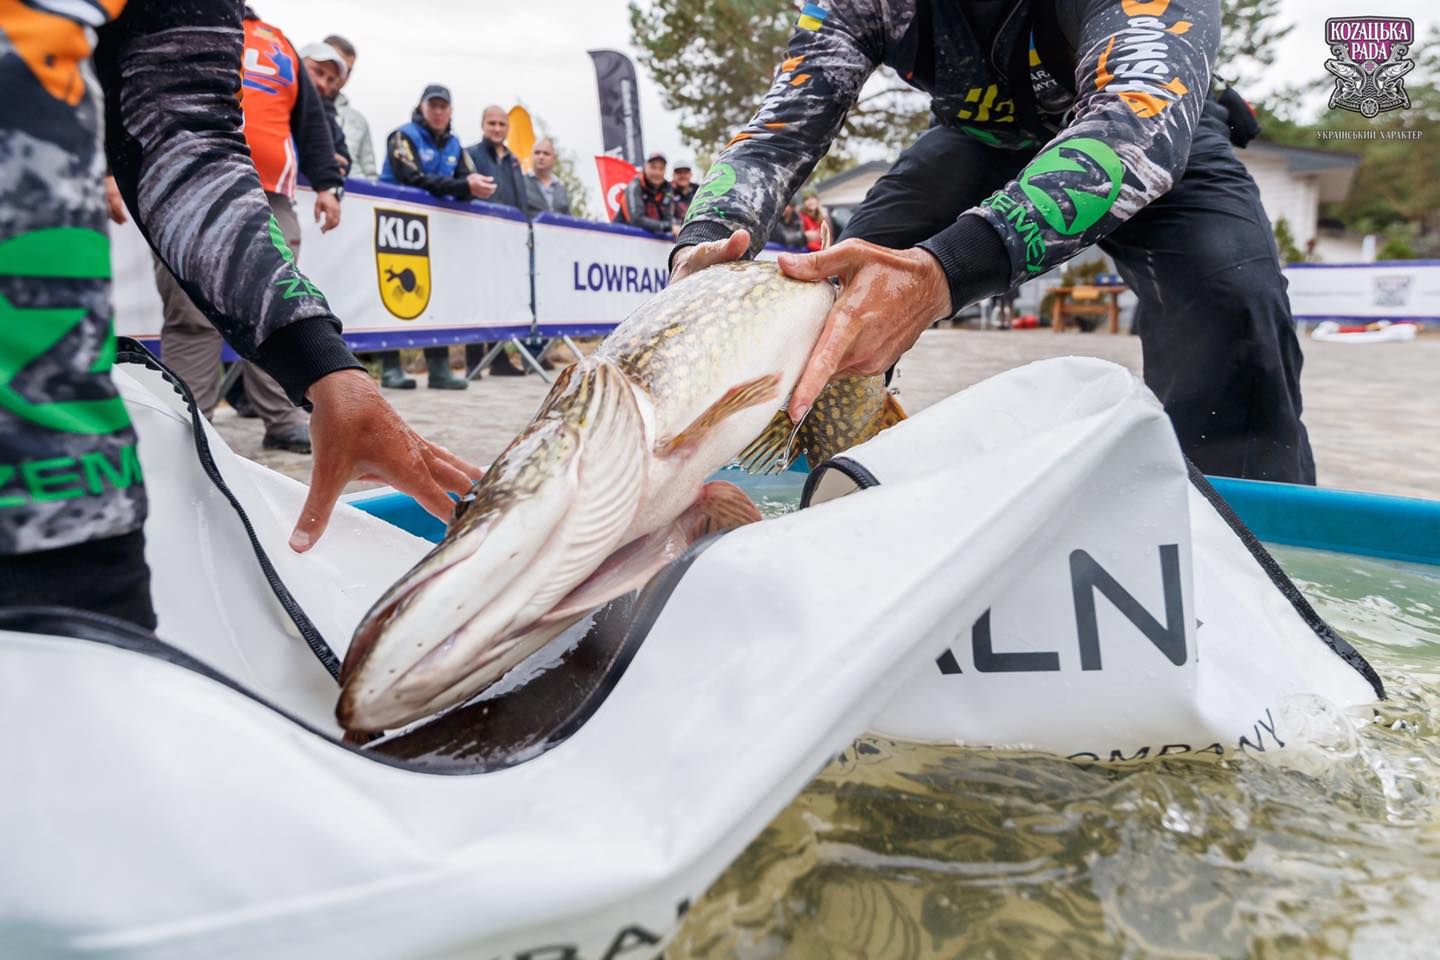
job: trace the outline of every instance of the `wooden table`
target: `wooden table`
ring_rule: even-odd
[[[1064,330],[1069,318],[1079,315],[1108,315],[1110,333],[1115,334],[1119,333],[1119,296],[1128,289],[1124,284],[1058,286],[1049,291],[1055,295],[1052,310],[1052,329],[1058,333]]]

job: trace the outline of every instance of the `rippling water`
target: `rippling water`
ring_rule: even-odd
[[[1390,700],[1375,706],[1372,720],[1321,715],[1318,747],[1220,761],[1170,760],[1120,770],[1078,765],[1044,756],[926,746],[869,738],[857,742],[779,816],[692,909],[668,957],[805,958],[1219,956],[1236,957],[1321,956],[1434,957],[1440,951],[1440,641],[1440,569],[1279,547],[1276,556],[1321,613],[1370,660],[1385,680]]]

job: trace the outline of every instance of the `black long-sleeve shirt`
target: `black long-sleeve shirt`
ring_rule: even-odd
[[[883,63],[930,96],[934,122],[955,127],[989,146],[1034,157],[1015,178],[924,243],[948,273],[955,308],[1000,292],[1073,257],[1170,189],[1186,167],[1190,146],[1208,89],[1219,40],[1220,0],[818,0],[805,6],[775,79],[753,118],[720,155],[692,203],[678,246],[722,238],[738,227],[748,228],[757,252],[780,209],[825,153],[872,71]],[[999,263],[977,271],[977,249]]]
[[[341,324],[319,289],[297,269],[292,252],[270,232],[271,211],[248,155],[238,97],[243,40],[239,6],[227,0],[131,0],[118,18],[100,30],[94,61],[104,94],[106,151],[110,169],[141,231],[187,293],[237,353],[260,364],[298,404],[311,383],[330,372],[361,367],[340,336]],[[302,168],[318,189],[341,184],[327,125],[316,91],[306,75],[300,100],[313,99],[313,110],[304,109],[297,134]]]

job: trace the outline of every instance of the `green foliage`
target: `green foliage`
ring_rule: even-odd
[[[1410,238],[1408,229],[1392,229],[1388,231],[1384,242],[1378,251],[1377,256],[1378,260],[1400,260],[1415,259],[1417,255]]]
[[[1241,88],[1258,80],[1274,62],[1276,45],[1294,29],[1294,24],[1280,23],[1281,0],[1223,0],[1221,42],[1215,73]]]
[[[1351,230],[1360,233],[1386,233],[1404,228],[1396,249],[1412,248],[1420,255],[1440,254],[1440,27],[1432,27],[1413,49],[1418,67],[1404,79],[1412,107],[1385,113],[1369,121],[1355,112],[1323,109],[1315,120],[1303,118],[1294,104],[1282,98],[1255,105],[1262,127],[1262,140],[1279,145],[1309,149],[1332,150],[1361,158],[1350,193],[1344,202],[1324,205],[1320,216],[1340,220]],[[1321,139],[1329,131],[1375,131],[1376,140]],[[1327,89],[1332,85],[1317,64],[1318,84]],[[1413,139],[1383,139],[1398,134],[1417,137]]]
[[[630,6],[631,37],[643,66],[661,89],[665,105],[679,114],[679,132],[695,152],[701,167],[708,167],[730,139],[751,119],[772,81],[793,29],[797,8],[791,0],[652,0],[644,7],[633,1]],[[923,95],[913,91],[888,69],[877,74],[848,115],[840,135],[815,174],[822,177],[852,166],[856,155],[882,146],[891,155],[912,141],[928,125],[928,103]]]
[[[596,219],[591,213],[588,194],[585,184],[576,171],[574,153],[562,148],[552,135],[551,140],[556,143],[556,163],[553,174],[564,184],[570,200],[570,211],[572,216],[587,219]]]
[[[1293,233],[1287,219],[1282,216],[1273,225],[1274,236],[1282,262],[1286,264],[1300,263],[1306,258],[1296,244]]]
[[[590,214],[589,196],[584,183],[576,171],[574,154],[563,148],[560,141],[551,131],[550,127],[543,118],[536,116],[534,120],[539,132],[539,138],[549,138],[555,146],[556,161],[553,173],[564,185],[570,200],[571,215],[585,219],[598,219]]]

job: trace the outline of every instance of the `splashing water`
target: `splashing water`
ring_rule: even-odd
[[[862,738],[835,761],[782,813],[692,908],[667,957],[1083,957],[1435,956],[1433,917],[1440,906],[1440,569],[1280,547],[1274,553],[1323,616],[1356,645],[1385,679],[1390,699],[1373,707],[1373,722],[1357,724],[1320,702],[1307,711],[1307,747],[1219,761],[1169,760],[1123,769],[1079,765],[1046,756],[940,747]]]

